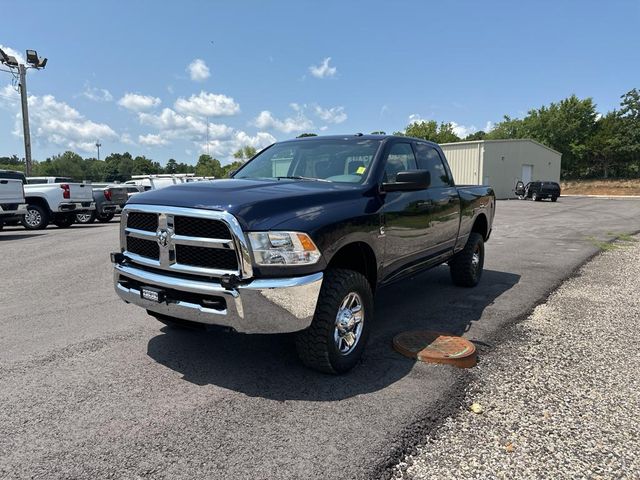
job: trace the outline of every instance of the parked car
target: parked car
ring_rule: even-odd
[[[28,230],[43,229],[51,222],[61,228],[67,228],[75,222],[76,214],[80,212],[91,211],[95,210],[95,204],[91,185],[82,183],[75,183],[68,177],[27,177],[27,183],[24,187],[27,205],[27,212],[21,219],[22,225]]]
[[[471,288],[480,282],[484,261],[484,242],[490,238],[495,209],[495,196],[491,186],[455,186],[451,171],[438,144],[403,136],[352,136],[312,137],[277,143],[259,153],[228,179],[183,184],[138,194],[125,207],[121,216],[121,249],[113,254],[115,291],[126,302],[137,305],[162,322],[170,325],[205,326],[216,325],[247,333],[273,333],[296,332],[297,351],[305,365],[324,372],[341,373],[354,367],[362,354],[372,326],[374,292],[392,282],[406,280],[419,271],[448,262],[454,284]]]
[[[25,179],[24,175],[20,172],[5,170],[0,170],[0,231],[3,228],[5,221],[14,220],[27,212],[27,206],[24,194],[24,187]]]
[[[560,197],[561,191],[559,184],[551,181],[538,181],[530,182],[525,185],[522,181],[517,181],[514,192],[519,199],[525,199],[530,198],[534,201],[540,201],[547,198],[551,199],[552,202],[556,202],[558,197]]]
[[[122,208],[128,199],[128,195],[127,188],[121,185],[109,185],[107,186],[95,186],[92,190],[95,203],[95,210],[89,211],[84,211],[76,214],[76,222],[82,224],[87,224],[92,223],[96,220],[102,223],[110,222],[113,218]]]

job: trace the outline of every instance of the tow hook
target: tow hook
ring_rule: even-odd
[[[228,290],[231,290],[236,288],[240,283],[240,278],[236,275],[231,274],[226,274],[221,277],[220,282],[222,287]]]
[[[110,255],[111,263],[112,263],[120,265],[125,264],[127,259],[126,257],[123,253],[119,252],[111,252]]]

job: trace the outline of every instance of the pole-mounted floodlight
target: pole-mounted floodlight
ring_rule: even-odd
[[[35,66],[38,64],[38,59],[37,52],[34,50],[26,50],[26,55],[27,63],[28,63]]]
[[[26,50],[26,56],[28,65],[29,64],[35,68],[40,69],[45,67],[47,62],[47,58],[43,59],[37,56],[37,51],[33,50]]]
[[[13,56],[9,55],[1,49],[0,50],[0,62],[8,66],[13,67],[17,67],[18,63],[17,59]]]

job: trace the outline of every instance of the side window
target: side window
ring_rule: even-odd
[[[417,169],[416,160],[410,143],[397,143],[392,145],[388,154],[385,169],[385,182],[395,183],[397,173],[402,171],[413,170]]]
[[[450,186],[451,182],[439,154],[436,149],[426,144],[416,143],[416,150],[419,169],[429,171],[431,175],[431,187],[441,187]]]

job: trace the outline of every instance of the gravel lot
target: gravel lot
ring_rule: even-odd
[[[141,309],[120,302],[113,289],[109,252],[118,247],[118,229],[115,223],[31,232],[7,227],[0,238],[0,478],[17,479],[97,478],[212,479],[366,479],[390,476],[397,461],[458,407],[476,370],[460,371],[440,366],[416,363],[394,352],[390,342],[398,332],[419,328],[449,331],[477,342],[483,358],[501,343],[500,332],[531,312],[532,308],[599,248],[594,239],[607,240],[610,232],[629,232],[639,228],[640,201],[564,198],[556,202],[499,201],[491,240],[487,243],[485,270],[481,284],[472,290],[452,286],[447,267],[440,267],[380,291],[376,299],[376,317],[363,363],[347,375],[336,377],[319,374],[301,366],[289,336],[200,333],[166,329]]]
[[[502,478],[507,479],[554,478],[575,478],[638,479],[640,475],[640,343],[638,336],[640,312],[640,242],[617,242],[619,247],[598,256],[558,289],[524,321],[513,326],[508,333],[510,339],[481,361],[467,390],[464,404],[456,415],[446,419],[441,427],[434,431],[414,456],[407,457],[396,469],[396,477],[416,479]],[[484,408],[481,414],[473,413],[470,408],[475,402]]]

